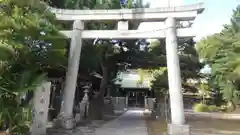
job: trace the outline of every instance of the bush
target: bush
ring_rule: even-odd
[[[199,104],[195,104],[193,108],[194,111],[197,112],[216,112],[221,111],[221,108],[216,106],[217,105],[208,105],[201,103],[197,103]]]
[[[215,105],[212,105],[208,106],[209,111],[212,112],[216,112],[220,111],[220,108]]]
[[[196,112],[209,112],[209,108],[206,104],[198,103],[200,104],[196,104],[193,106],[193,110]]]

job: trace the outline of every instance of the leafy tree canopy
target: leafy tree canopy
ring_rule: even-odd
[[[1,0],[0,15],[1,18],[0,23],[0,64],[1,62],[0,72],[0,129],[5,124],[9,129],[10,134],[27,134],[29,128],[26,122],[26,119],[23,119],[26,107],[21,100],[26,93],[35,90],[46,78],[47,69],[52,68],[58,69],[64,67],[66,62],[65,59],[65,49],[66,47],[63,41],[65,37],[59,33],[58,27],[55,26],[55,16],[51,13],[45,10],[45,6],[41,4],[41,2],[35,0],[33,1],[28,0],[24,1],[10,0]]]
[[[197,47],[199,53],[201,57],[205,62],[211,66],[212,70],[211,75],[213,85],[222,91],[224,99],[228,101],[232,101],[236,99],[239,100],[240,80],[240,27],[239,23],[240,11],[240,6],[238,6],[233,12],[230,25],[225,25],[223,30],[219,33],[213,35],[201,40],[198,44]]]

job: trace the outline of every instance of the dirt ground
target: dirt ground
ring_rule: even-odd
[[[190,116],[186,116],[186,118],[187,124],[191,125],[191,130],[193,135],[201,133],[201,135],[217,134],[224,135],[240,135],[240,120],[227,120],[210,118],[198,117]]]
[[[163,135],[164,132],[167,132],[167,122],[165,120],[161,119],[157,119],[157,120],[151,116],[151,114],[144,113],[146,114],[144,114],[145,118],[148,131],[148,134],[151,135]]]
[[[186,117],[186,123],[190,125],[191,127],[191,134],[194,135],[217,135],[215,134],[222,135],[240,135],[240,120],[227,120],[211,118],[207,117],[187,116]],[[162,119],[155,119],[148,114],[145,114],[145,117],[149,134],[150,135],[163,135],[164,132],[167,132],[167,122],[166,122]]]

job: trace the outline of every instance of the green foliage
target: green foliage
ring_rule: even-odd
[[[209,112],[210,111],[208,105],[200,103],[199,104],[195,104],[193,107],[193,110],[196,112]]]
[[[11,135],[24,135],[29,131],[30,117],[29,113],[31,106],[22,103],[23,96],[29,92],[33,91],[46,80],[46,69],[63,67],[66,63],[65,58],[65,44],[63,44],[64,36],[59,33],[58,29],[55,25],[55,16],[46,10],[44,4],[37,0],[28,0],[24,1],[10,0],[3,0],[1,1],[0,18],[1,16],[0,25],[0,100],[0,128],[7,126]]]
[[[200,75],[199,74],[201,67],[196,49],[194,47],[194,43],[191,39],[185,38],[187,39],[179,39],[179,44],[178,48],[179,54],[181,73],[182,81],[184,87],[186,91],[195,92],[196,92],[196,90],[195,86],[192,86],[187,83],[188,78],[189,79],[199,79]],[[152,63],[157,62],[155,63],[159,62],[160,63],[155,65],[155,69],[153,69],[151,73],[153,78],[151,82],[151,88],[155,91],[160,95],[162,96],[168,93],[168,79],[166,63],[166,50],[164,42],[158,41],[160,40],[154,40],[149,46],[149,52],[151,57]],[[162,67],[160,68],[156,68],[157,67]]]
[[[1,14],[0,15],[1,18],[0,23],[0,39],[1,47],[4,52],[8,53],[8,57],[13,58],[6,61],[13,63],[19,62],[19,68],[37,68],[41,67],[40,71],[42,71],[43,67],[58,67],[66,63],[65,58],[65,46],[62,42],[64,36],[59,33],[58,28],[54,24],[55,22],[54,17],[55,16],[47,11],[41,11],[37,8],[26,6],[20,6],[12,4],[8,6],[5,2],[5,8],[0,9]],[[14,57],[12,56],[14,53]],[[3,60],[3,56],[1,59]]]
[[[208,107],[210,112],[216,112],[221,111],[221,109],[215,105],[211,105],[209,106]]]
[[[217,112],[221,111],[220,107],[218,107],[215,105],[209,105],[202,103],[198,103],[193,106],[193,110],[196,112]]]
[[[198,91],[199,89],[199,95],[200,95],[202,99],[202,103],[206,104],[207,103],[206,98],[210,98],[212,95],[212,90],[209,85],[208,83],[200,83],[199,86]]]
[[[212,70],[211,75],[211,79],[214,86],[218,88],[221,92],[223,94],[223,98],[228,102],[237,101],[239,101],[239,93],[240,87],[239,83],[240,77],[239,73],[240,65],[240,31],[240,26],[239,26],[236,18],[239,18],[240,12],[240,6],[238,6],[236,10],[235,9],[231,20],[231,25],[226,25],[222,32],[208,37],[200,41],[197,46],[197,49],[202,59],[204,59],[205,63],[209,64],[211,66]]]
[[[150,70],[138,69],[138,74],[140,77],[138,81],[137,82],[138,85],[141,85],[145,82],[143,81],[147,81],[151,80],[151,71]]]
[[[153,89],[156,93],[157,95],[161,97],[165,96],[168,92],[168,82],[167,69],[166,67],[162,67],[162,68],[157,69],[159,70],[154,70],[152,73],[152,78],[153,76],[151,83],[151,89]]]
[[[14,54],[14,49],[12,48],[13,47],[6,44],[0,44],[0,61],[6,61],[13,58],[15,53]]]
[[[108,40],[106,40],[96,39],[99,41],[93,40],[84,40],[83,42],[83,46],[82,50],[79,71],[85,73],[97,72],[101,74],[102,72],[102,68],[101,70],[100,65],[107,65],[110,73],[108,74],[113,74],[117,71],[116,67],[116,63],[119,63],[126,59],[127,56],[126,53],[123,53],[123,47],[129,48],[135,46],[135,42],[131,41],[131,43],[128,42],[127,45],[120,45],[120,47],[116,47],[114,43],[111,43],[112,39]],[[63,0],[62,1],[56,0],[46,0],[46,2],[49,2],[51,6],[60,8],[71,9],[120,9],[121,5],[119,0]],[[117,23],[114,21],[102,21],[100,22],[96,21],[92,21],[90,22],[85,22],[85,28],[87,29],[94,30],[107,30],[114,29],[117,27]],[[141,0],[134,1],[130,0],[127,2],[129,3],[127,7],[125,8],[130,8],[145,7],[145,6]],[[138,26],[138,22],[133,21],[135,22],[130,22],[129,26],[132,28],[136,28]],[[64,26],[68,29],[72,29],[72,23],[65,23],[64,21]],[[115,76],[112,77],[115,78]]]
[[[5,124],[8,123],[9,130],[13,135],[22,133],[23,135],[30,130],[25,130],[30,128],[29,125],[30,127],[29,117],[26,117],[26,110],[28,106],[22,104],[21,100],[26,93],[35,90],[38,86],[42,84],[42,82],[46,79],[44,73],[43,75],[39,75],[34,72],[28,71],[26,71],[21,74],[15,74],[13,75],[9,73],[5,72],[1,75],[0,84],[0,113],[1,119],[0,121],[4,122]]]

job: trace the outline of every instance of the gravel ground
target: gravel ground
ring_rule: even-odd
[[[192,116],[188,116],[186,117],[187,121],[187,124],[191,125],[191,129],[193,134],[196,135],[198,134],[203,135],[209,135],[213,134],[224,135],[240,135],[240,120],[232,120],[222,119],[210,118],[198,117]]]
[[[77,124],[77,127],[75,129],[71,130],[56,129],[50,128],[47,129],[47,135],[91,135],[95,133],[93,132],[95,132],[97,128],[99,128],[106,123],[112,120],[113,120],[122,114],[123,113],[117,113],[114,115],[106,115],[103,120],[91,121],[93,122],[86,121],[82,123]]]
[[[190,125],[191,127],[191,135],[240,135],[240,114],[234,114],[214,113],[197,113],[191,112],[189,116],[189,112],[185,114],[186,116],[186,123]],[[167,131],[167,123],[163,120],[165,119],[159,119],[157,120],[148,115],[145,115],[149,135],[163,135],[163,133]],[[233,119],[230,116],[236,117]]]

